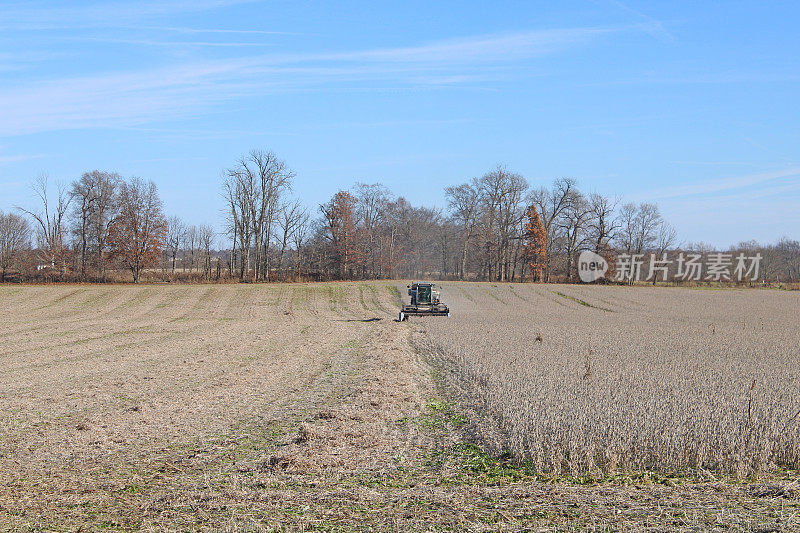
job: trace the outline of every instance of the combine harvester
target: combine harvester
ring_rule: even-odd
[[[411,301],[410,305],[403,304],[399,316],[399,321],[407,320],[409,316],[450,316],[449,310],[448,306],[440,302],[439,297],[439,293],[435,288],[435,284],[428,282],[413,282],[408,288],[408,293],[411,297]]]

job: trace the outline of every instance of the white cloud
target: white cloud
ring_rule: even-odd
[[[276,31],[238,29],[202,28],[178,27],[166,26],[136,26],[129,29],[148,30],[189,34],[230,34],[253,35],[307,35],[294,32]]]
[[[260,47],[271,46],[270,43],[248,42],[224,41],[167,41],[136,39],[102,38],[88,37],[73,39],[78,41],[117,44],[122,44],[144,46],[169,47],[221,47],[225,48],[240,47]]]
[[[17,162],[40,158],[45,156],[41,154],[21,154],[19,155],[0,155],[0,164],[4,164]]]
[[[85,5],[63,5],[55,7],[34,1],[14,4],[6,3],[3,8],[3,16],[0,22],[0,29],[9,30],[31,30],[74,29],[78,27],[117,27],[121,24],[129,24],[153,18],[182,13],[198,12],[237,4],[250,3],[256,0],[141,0],[139,1],[98,3]]]
[[[764,172],[718,179],[701,181],[686,185],[654,190],[646,192],[641,195],[652,200],[660,200],[704,195],[714,193],[718,194],[734,192],[749,187],[787,178],[795,177],[800,178],[800,167],[791,167],[783,170]]]
[[[437,42],[413,47],[386,48],[335,53],[277,54],[190,63],[147,70],[51,80],[26,85],[17,80],[12,87],[0,90],[0,135],[8,136],[64,129],[136,125],[159,119],[182,117],[225,100],[272,91],[306,90],[360,83],[396,88],[431,87],[484,82],[506,76],[524,60],[584,42],[609,30],[579,29],[534,31],[507,35],[483,36]]]

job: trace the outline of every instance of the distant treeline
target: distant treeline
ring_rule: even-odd
[[[445,189],[447,210],[412,205],[380,184],[357,183],[351,190],[339,190],[330,200],[311,212],[291,195],[294,173],[272,152],[252,151],[226,170],[220,186],[225,200],[225,224],[221,233],[209,226],[189,226],[176,217],[166,217],[155,183],[137,178],[125,179],[113,172],[89,171],[70,183],[52,186],[44,175],[33,183],[35,206],[0,214],[0,280],[5,281],[273,281],[414,278],[510,281],[576,281],[579,253],[588,249],[612,261],[615,254],[658,254],[678,250],[707,254],[713,248],[702,243],[679,245],[676,233],[653,203],[634,204],[595,193],[583,194],[574,179],[560,178],[543,187],[531,187],[524,177],[500,166],[482,176]],[[745,241],[729,251],[761,254],[760,281],[795,282],[800,280],[800,242],[786,238],[773,245]]]

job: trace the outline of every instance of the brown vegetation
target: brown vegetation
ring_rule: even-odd
[[[732,485],[710,473],[692,478],[655,473],[612,477],[548,477],[484,452],[472,443],[471,430],[487,418],[487,411],[473,412],[443,400],[436,386],[445,375],[420,359],[410,345],[426,345],[433,329],[470,322],[485,332],[490,329],[474,313],[474,306],[491,293],[487,310],[498,313],[501,299],[522,308],[542,287],[521,291],[519,286],[445,285],[444,298],[459,310],[451,320],[394,322],[398,294],[391,284],[332,283],[328,284],[180,286],[0,286],[0,305],[7,312],[0,330],[0,391],[0,528],[15,530],[270,530],[561,530],[680,530],[797,528],[798,504],[796,477],[777,473],[752,483]],[[592,342],[591,374],[584,379],[587,345],[577,347],[575,363],[562,368],[588,384],[608,379],[603,347]],[[638,298],[603,300],[562,288],[577,300],[544,293],[547,307],[632,305]],[[574,334],[569,324],[542,323],[538,338],[520,349],[545,350]],[[761,377],[750,394],[741,390],[741,409],[752,398],[750,419],[758,425],[763,401]],[[501,364],[507,364],[507,351],[494,350]],[[697,292],[717,304],[710,291]]]
[[[453,315],[451,320],[425,322],[426,331],[456,384],[491,417],[495,424],[486,424],[486,440],[497,450],[507,450],[539,473],[600,476],[645,471],[682,473],[711,471],[718,475],[740,477],[800,469],[800,431],[792,415],[799,410],[797,353],[800,345],[795,316],[800,304],[796,295],[786,292],[613,287],[504,285],[476,284],[453,290],[443,284]]]

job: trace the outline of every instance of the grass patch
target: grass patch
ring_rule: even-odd
[[[583,300],[563,293],[559,291],[552,291],[556,294],[566,299],[570,300],[579,304],[586,307],[602,310],[608,312],[614,312],[610,309],[609,309],[591,304]]]
[[[392,285],[387,285],[386,288],[387,292],[399,300],[401,300],[401,296],[399,290],[396,286]]]
[[[446,430],[450,428],[459,428],[463,426],[468,422],[467,418],[457,411],[453,405],[440,399],[435,398],[428,401],[426,407],[426,412],[420,416],[418,422],[421,427],[431,430]]]
[[[458,289],[462,294],[465,298],[471,302],[474,302],[474,300],[467,292],[463,287],[459,285],[458,288]]]
[[[499,302],[503,304],[507,303],[506,302],[494,293],[496,292],[488,289],[484,289],[484,292],[489,296]],[[497,287],[497,285],[493,285],[493,287]]]

